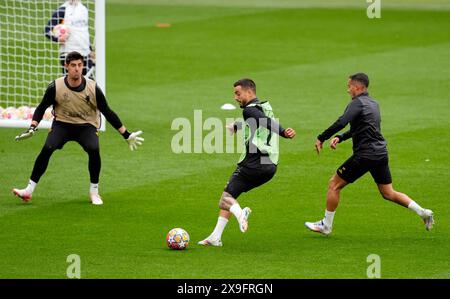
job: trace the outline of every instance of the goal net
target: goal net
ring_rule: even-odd
[[[57,21],[51,18],[66,0],[0,0],[0,127],[29,127],[34,110],[40,102],[49,83],[63,75],[63,68],[60,62],[60,44],[47,37],[53,35],[53,25]],[[89,70],[87,75],[96,80],[105,93],[105,0],[82,0],[78,1],[88,9],[89,38],[91,47],[95,54],[95,66]],[[52,107],[49,107],[38,127],[50,127],[53,118]],[[102,128],[104,131],[104,121],[102,121]]]

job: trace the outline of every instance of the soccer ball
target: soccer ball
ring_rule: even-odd
[[[55,26],[52,31],[53,36],[59,39],[62,35],[69,34],[69,31],[67,26],[63,24],[59,24]]]
[[[166,237],[166,241],[169,248],[175,250],[183,250],[187,247],[188,247],[190,239],[189,235],[184,229],[180,228],[174,228],[169,231]]]

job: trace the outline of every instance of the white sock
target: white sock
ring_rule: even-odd
[[[33,193],[35,188],[37,184],[33,181],[30,179],[27,187],[26,188],[26,192],[30,194],[32,194]]]
[[[424,209],[414,201],[410,201],[412,202],[408,205],[408,208],[415,212],[420,216],[422,216],[424,211]]]
[[[238,221],[239,221],[239,219],[242,213],[242,210],[239,204],[237,203],[236,203],[231,206],[229,211],[235,216]]]
[[[325,212],[324,222],[326,226],[331,227],[332,227],[334,216],[335,212],[331,212],[327,210]]]
[[[98,186],[99,184],[98,183],[96,184],[91,183],[90,186],[90,193],[93,194],[98,194],[98,190],[99,186]]]
[[[221,240],[221,237],[224,230],[228,222],[228,219],[220,216],[219,215],[218,220],[216,226],[214,229],[214,230],[210,236],[209,239],[214,240]]]

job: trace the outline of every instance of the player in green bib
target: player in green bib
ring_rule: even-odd
[[[205,239],[197,244],[208,246],[222,246],[221,237],[230,217],[234,215],[238,221],[240,230],[245,233],[248,228],[248,218],[251,212],[250,208],[246,207],[242,209],[236,199],[238,198],[241,193],[246,192],[267,182],[274,176],[276,171],[279,157],[278,136],[286,138],[293,138],[297,132],[291,128],[283,129],[281,125],[276,121],[271,105],[267,102],[261,102],[256,96],[256,86],[253,80],[249,79],[242,79],[234,83],[234,89],[235,99],[243,110],[244,123],[236,122],[226,126],[232,134],[238,130],[242,129],[245,148],[238,162],[237,167],[225,187],[219,202],[220,211],[216,226],[211,234]]]

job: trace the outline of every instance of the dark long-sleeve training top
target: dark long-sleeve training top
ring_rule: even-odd
[[[338,118],[332,125],[317,137],[322,143],[344,128],[350,122],[350,129],[343,134],[337,135],[341,142],[351,137],[353,142],[353,150],[354,154],[363,157],[375,159],[376,157],[387,155],[387,143],[381,133],[381,117],[378,103],[365,92],[353,98],[346,108],[343,115]]]

